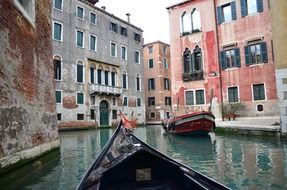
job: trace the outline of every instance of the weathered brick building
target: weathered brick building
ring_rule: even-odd
[[[55,73],[55,82],[57,109],[57,113],[60,126],[75,125],[81,126],[83,125],[110,126],[117,122],[118,118],[118,111],[122,110],[127,117],[132,115],[137,118],[139,123],[145,123],[145,107],[143,103],[144,98],[143,83],[142,44],[143,46],[142,34],[142,30],[129,22],[129,14],[127,21],[121,19],[107,12],[104,7],[100,8],[89,2],[84,0],[75,0],[71,1],[53,0],[53,54]]]
[[[58,132],[55,103],[55,97],[53,81],[53,66],[51,63],[52,50],[51,35],[51,6],[50,1],[41,1],[31,0],[27,1],[13,0],[1,0],[0,3],[0,169],[16,163],[21,160],[31,159],[59,146]]]
[[[162,120],[170,116],[172,111],[171,102],[171,90],[170,85],[171,87],[170,80],[171,73],[170,66],[170,48],[168,44],[158,41],[146,44],[145,43],[143,48],[144,62],[144,71],[145,97],[146,113],[146,117],[147,123],[158,123]]]
[[[179,98],[179,105],[182,113],[197,110],[206,110],[209,105],[211,100],[210,93],[213,88],[214,93],[213,102],[213,111],[219,119],[221,116],[221,102],[229,104],[243,103],[244,107],[237,111],[241,116],[269,116],[278,115],[278,102],[275,75],[275,68],[273,59],[270,11],[268,1],[262,0],[236,0],[232,1],[222,0],[215,0],[211,1],[205,0],[188,0],[167,8],[170,14],[171,57],[172,69],[172,86],[173,100]]]

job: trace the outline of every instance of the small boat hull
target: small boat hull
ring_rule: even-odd
[[[194,136],[202,135],[206,135],[213,130],[214,130],[215,126],[215,119],[214,115],[210,112],[195,112],[197,113],[188,114],[180,116],[167,120],[163,121],[162,125],[164,129],[167,133],[183,135],[196,135]]]

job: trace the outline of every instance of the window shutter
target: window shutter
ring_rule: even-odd
[[[263,0],[257,0],[257,12],[263,12]]]
[[[247,66],[250,65],[250,57],[249,46],[245,46],[244,48],[245,50],[245,62]]]
[[[244,17],[247,15],[247,11],[246,0],[242,0],[240,1],[241,3],[241,16]]]
[[[222,9],[221,5],[220,7],[217,7],[217,20],[218,24],[221,24],[223,21]]]
[[[90,80],[91,84],[94,84],[94,68],[90,68]]]
[[[236,48],[235,51],[236,65],[237,67],[241,67],[240,58],[240,49],[238,48]]]
[[[268,55],[266,42],[262,42],[260,45],[261,53],[262,62],[265,63],[269,62],[268,61]]]
[[[221,51],[220,54],[220,62],[222,70],[225,70],[227,67],[226,60],[226,56],[225,51]]]
[[[234,0],[232,3],[231,1],[231,10],[232,20],[236,20],[237,19],[236,8],[236,4]]]

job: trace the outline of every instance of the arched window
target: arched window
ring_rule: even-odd
[[[201,30],[201,23],[200,14],[198,10],[196,9],[194,9],[191,14],[192,31],[193,32],[197,32]]]
[[[122,75],[123,77],[123,82],[122,80],[123,84],[123,89],[128,89],[128,76],[126,71],[123,71]]]
[[[117,83],[117,73],[116,69],[112,68],[111,77],[111,82],[113,87],[115,87]]]
[[[187,48],[186,48],[183,54],[183,69],[184,73],[190,73],[191,71],[191,67],[190,69],[191,65],[191,51]]]
[[[186,12],[184,12],[181,17],[181,27],[183,35],[184,33],[188,33],[191,32],[191,24],[190,15]]]
[[[201,50],[197,45],[194,50],[193,56],[194,60],[193,62],[193,66],[192,70],[195,71],[201,71],[202,69],[202,55]]]
[[[136,77],[136,89],[137,91],[141,91],[141,78],[140,74],[137,74]]]
[[[83,83],[84,81],[84,66],[82,61],[78,61],[77,64],[77,82],[79,83]]]
[[[93,84],[95,83],[95,65],[93,64],[91,64],[90,69],[90,83]]]
[[[58,56],[55,56],[53,60],[54,70],[54,79],[57,80],[61,80],[62,72],[62,61],[61,57],[57,55]]]

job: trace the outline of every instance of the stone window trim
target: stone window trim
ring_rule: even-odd
[[[85,14],[85,12],[84,7],[80,6],[81,5],[76,5],[76,17],[81,20],[84,20]],[[79,8],[83,10],[83,14],[81,18],[78,14],[78,12]]]
[[[55,10],[63,12],[63,1],[65,0],[61,0],[61,8],[60,9],[55,6],[55,1],[57,0],[53,0],[53,7]]]
[[[232,104],[233,103],[239,103],[240,101],[240,90],[238,85],[233,85],[235,86],[227,86],[226,90],[227,89],[226,93],[227,91],[227,97],[228,103]],[[233,102],[229,101],[229,89],[231,89],[232,88],[236,88],[237,90],[237,100],[239,101],[235,101]]]
[[[90,34],[89,37],[89,50],[95,52],[97,52],[97,43],[98,39],[97,41],[97,36],[92,34]],[[94,38],[95,40],[94,51],[91,47],[92,43],[91,45],[92,42],[91,39]]]
[[[121,60],[127,61],[127,47],[125,45],[121,45]],[[123,52],[123,47],[125,50],[124,55]]]
[[[83,30],[76,29],[76,45],[78,48],[82,48],[82,50],[85,46],[85,34]],[[81,32],[83,36],[82,37],[82,45],[81,47],[78,43],[78,31],[80,34]]]
[[[85,76],[84,78],[85,74],[85,66],[83,61],[81,60],[77,60],[76,65],[76,78],[75,76],[76,80],[76,83],[79,84],[84,84],[85,82]],[[78,82],[78,76],[77,78],[78,72],[77,66],[79,65],[82,65],[83,66],[82,81],[83,82]]]
[[[52,33],[53,37],[53,40],[59,42],[63,42],[63,23],[62,23],[58,21],[53,21],[53,25],[52,28],[53,26],[52,30],[53,34]],[[60,38],[62,39],[58,40],[60,39],[55,39],[55,34],[54,36],[55,30],[54,32],[55,28],[55,24],[57,24],[61,26],[61,31]]]
[[[201,106],[206,105],[206,96],[205,89],[203,88],[200,88],[196,89],[191,89],[185,90],[184,94],[184,98],[185,104],[186,106]],[[196,93],[197,92],[199,91],[203,91],[204,94],[202,95],[204,95],[203,100],[204,103],[202,104],[197,102],[197,98]],[[193,94],[193,104],[189,104],[187,105],[186,92],[192,92]]]
[[[141,56],[140,51],[136,50],[134,52],[135,59],[134,60],[136,64],[141,64]],[[138,57],[137,58],[137,56],[138,56]]]
[[[36,15],[35,6],[35,0],[24,0],[25,5],[23,5],[18,1],[20,0],[14,0],[14,3],[16,7],[22,14],[32,26],[33,27],[35,28],[35,13]]]
[[[89,11],[89,20],[90,24],[95,25],[97,25],[97,14],[94,12]],[[91,19],[93,17],[91,17],[94,13],[95,17],[95,23],[93,23]]]
[[[117,56],[117,43],[113,41],[110,41],[110,56],[116,58]],[[115,46],[115,51],[113,56],[112,52],[112,48],[114,44]]]
[[[252,102],[264,102],[268,100],[267,96],[266,85],[264,82],[262,83],[255,83],[251,84],[252,99]],[[264,87],[264,99],[260,100],[255,100],[254,93],[253,89],[254,85],[263,85]]]

